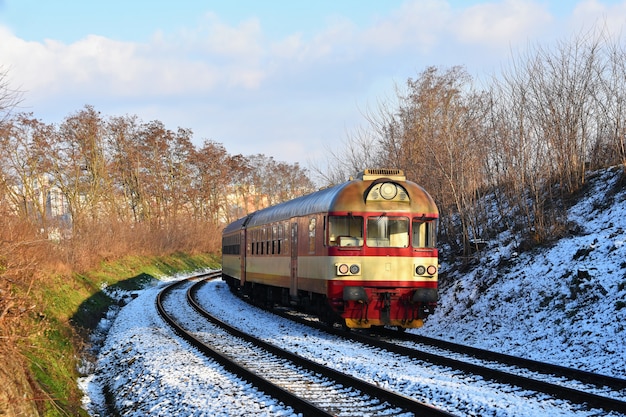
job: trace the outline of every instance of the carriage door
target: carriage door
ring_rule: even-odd
[[[298,293],[297,281],[297,277],[298,249],[298,225],[296,221],[291,224],[291,232],[290,247],[291,251],[290,272],[291,277],[290,282],[290,297],[297,297]]]
[[[239,250],[240,260],[240,272],[241,270],[240,279],[240,285],[243,286],[246,281],[246,269],[247,247],[247,231],[245,228],[240,231],[240,246]]]

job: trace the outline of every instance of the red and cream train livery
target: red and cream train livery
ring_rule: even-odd
[[[438,210],[431,196],[418,185],[407,180],[401,170],[387,169],[370,169],[363,172],[354,180],[255,212],[228,225],[223,232],[223,278],[233,290],[239,290],[257,302],[268,304],[279,303],[297,305],[317,314],[326,322],[341,322],[350,328],[367,328],[373,326],[394,326],[400,328],[419,328],[428,314],[432,313],[437,301],[438,252],[435,246]]]

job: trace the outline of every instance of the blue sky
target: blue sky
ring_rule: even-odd
[[[169,129],[188,128],[194,132],[194,143],[199,146],[205,138],[222,143],[231,154],[265,154],[281,161],[307,163],[323,160],[327,149],[338,149],[348,137],[367,123],[363,114],[393,95],[394,87],[430,66],[464,65],[478,80],[494,74],[509,62],[511,55],[533,45],[568,39],[601,23],[617,36],[626,22],[626,1],[594,0],[506,0],[498,1],[428,0],[190,1],[150,1],[0,0],[0,66],[7,71],[12,86],[25,92],[20,110],[32,112],[43,121],[55,124],[89,104],[106,116],[135,115],[143,121],[161,120]]]

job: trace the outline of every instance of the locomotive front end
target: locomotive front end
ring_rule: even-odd
[[[417,184],[407,181],[400,170],[366,170],[354,183],[354,187],[346,189],[346,201],[352,199],[352,207],[338,203],[337,207],[342,209],[328,214],[329,269],[328,298],[332,307],[350,328],[368,328],[374,326],[392,326],[400,328],[415,328],[423,325],[423,319],[433,312],[437,302],[438,262],[438,253],[435,245],[438,210],[431,197]]]

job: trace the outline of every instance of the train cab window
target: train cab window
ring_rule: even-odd
[[[405,217],[393,217],[382,215],[381,216],[371,217],[367,219],[367,227],[366,244],[370,247],[408,247],[409,241],[409,219]]]
[[[425,247],[430,248],[434,248],[436,245],[436,220],[430,219],[414,218],[413,223],[412,244],[414,248]]]
[[[363,246],[363,217],[350,215],[348,216],[328,216],[328,246],[340,246],[344,247],[349,246]]]

